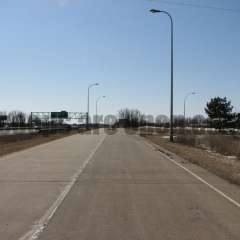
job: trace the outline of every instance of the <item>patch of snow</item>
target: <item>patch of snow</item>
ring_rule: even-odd
[[[168,139],[170,137],[168,136],[162,136],[163,139]]]
[[[224,156],[227,157],[229,159],[237,159],[237,157],[235,156]]]

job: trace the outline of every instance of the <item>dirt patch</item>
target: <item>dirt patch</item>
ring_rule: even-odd
[[[233,183],[240,185],[240,163],[239,159],[235,158],[231,158],[215,153],[194,147],[186,145],[179,143],[172,143],[167,140],[161,136],[144,134],[140,136],[142,136],[163,148],[187,160],[192,163],[196,164]]]
[[[1,136],[0,139],[0,156],[2,156],[8,154],[26,149],[42,144],[59,139],[73,135],[79,133],[78,131],[66,131],[68,132],[52,133],[39,133],[29,134],[19,135]]]

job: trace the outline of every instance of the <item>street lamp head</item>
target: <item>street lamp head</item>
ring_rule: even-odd
[[[154,14],[157,13],[161,13],[161,10],[153,9],[151,9],[150,12]]]
[[[97,83],[96,83],[89,85],[88,89],[89,89],[95,86],[99,86],[101,84]]]

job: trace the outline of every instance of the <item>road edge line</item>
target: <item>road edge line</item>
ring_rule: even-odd
[[[70,182],[64,189],[55,201],[40,219],[37,223],[33,225],[31,230],[30,230],[21,237],[20,236],[19,240],[34,240],[38,239],[40,235],[44,230],[47,226],[49,222],[52,218],[64,200],[75,184],[77,180],[85,168],[91,160],[95,154],[106,138],[105,134],[93,150],[90,153],[79,170],[74,174]]]
[[[240,208],[240,203],[233,199],[217,188],[215,187],[199,176],[173,159],[171,158],[167,155],[162,152],[159,152],[160,154],[176,165],[181,168],[194,177],[201,182],[207,186],[212,190],[220,195],[234,205],[235,207]],[[150,143],[145,140],[144,139],[145,144],[149,146],[155,150],[154,147],[158,149],[159,149],[159,146],[151,142],[152,143]]]

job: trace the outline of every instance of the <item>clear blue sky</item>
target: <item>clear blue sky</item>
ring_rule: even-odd
[[[212,97],[220,95],[229,97],[236,108],[240,111],[240,12],[223,11],[166,4],[165,1],[128,0],[9,0],[0,2],[0,110],[49,111],[56,111],[65,109],[69,111],[86,111],[87,85],[94,82],[100,82],[101,86],[94,89],[94,98],[100,95],[107,95],[107,99],[102,100],[100,109],[102,114],[115,113],[122,107],[138,108],[146,114],[169,114],[170,48],[170,27],[168,18],[164,15],[150,15],[147,9],[156,8],[167,10],[172,13],[175,23],[175,114],[183,114],[183,98],[187,92],[195,90],[200,93],[188,100],[188,115],[203,113],[206,101]],[[240,9],[240,0],[175,0],[176,2],[200,4],[226,8]],[[90,105],[92,112],[94,102]]]

